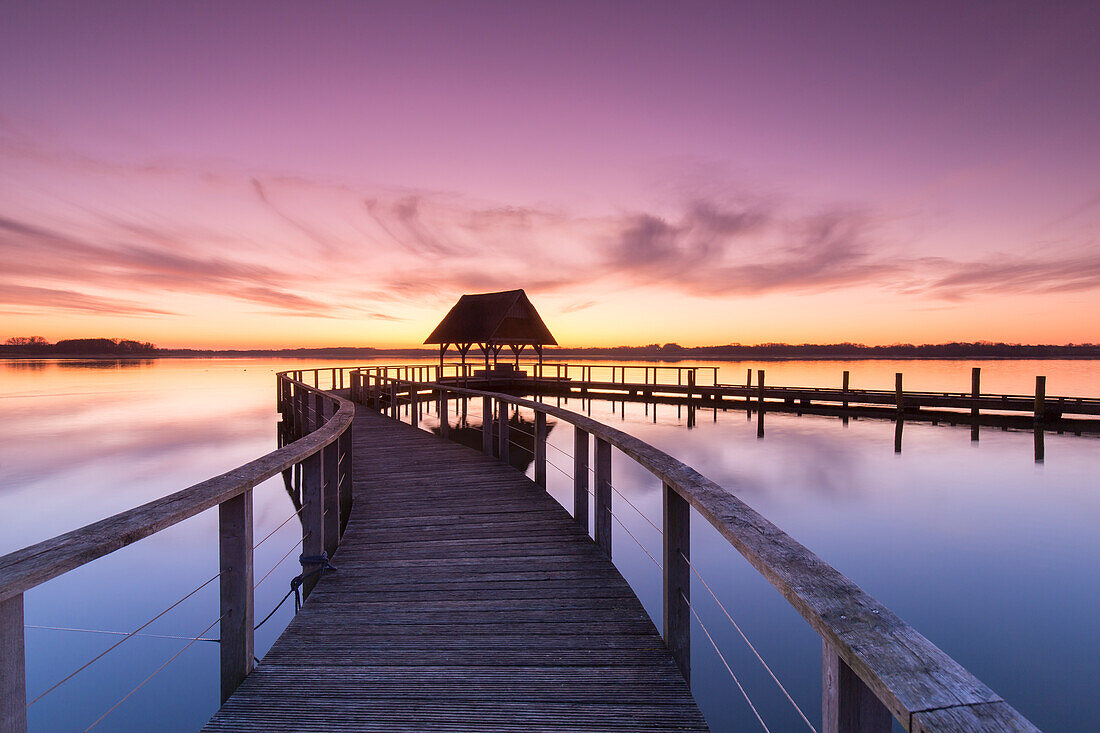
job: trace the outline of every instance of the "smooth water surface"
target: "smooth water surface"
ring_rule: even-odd
[[[1095,691],[1100,632],[1093,610],[1100,599],[1099,440],[1047,434],[1045,463],[1034,463],[1031,433],[984,428],[979,443],[970,442],[969,428],[906,423],[902,453],[895,454],[892,422],[768,413],[763,440],[743,411],[697,411],[695,428],[687,429],[686,408],[572,400],[562,405],[619,426],[679,458],[726,487],[898,613],[1046,731],[1091,730],[1100,713]],[[0,552],[10,551],[191,485],[263,454],[275,446],[274,372],[340,362],[257,359],[163,359],[142,362],[0,361],[0,517]],[[212,510],[26,593],[27,625],[130,632],[217,573],[216,511]],[[701,517],[692,522],[692,562],[815,726],[820,718],[820,640],[790,607]],[[1100,396],[1100,372],[1092,361],[868,361],[800,361],[719,363],[721,381],[743,383],[746,369],[766,369],[768,384],[833,386],[850,369],[853,387],[893,388],[894,372],[904,371],[906,388],[969,391],[971,365],[982,366],[983,391],[1029,394],[1036,374],[1046,374],[1050,395]],[[32,730],[83,730],[190,642],[185,639],[136,636],[31,706]],[[217,644],[198,640],[105,718],[95,730],[195,730],[218,707]],[[693,579],[692,600],[700,618],[772,731],[806,727],[701,583]],[[28,698],[35,698],[120,638],[95,633],[28,628]],[[693,629],[693,691],[715,730],[759,730],[759,724],[700,628]],[[614,559],[659,625],[660,572],[634,539],[659,560],[660,535],[617,494]],[[257,549],[256,578],[275,568],[257,589],[258,620],[283,597],[295,573],[300,526],[290,520]],[[162,636],[195,637],[218,618],[216,580],[143,631]],[[652,476],[615,451],[612,483],[642,512],[660,525],[660,486]],[[562,426],[550,432],[548,488],[571,509],[572,431]],[[279,479],[256,489],[256,539],[260,540],[292,515],[294,508]],[[262,656],[294,612],[289,601],[257,634],[257,653]]]

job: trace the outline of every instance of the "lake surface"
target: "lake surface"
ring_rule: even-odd
[[[726,487],[911,623],[1046,731],[1092,731],[1100,714],[1097,686],[1100,633],[1095,611],[1100,598],[1100,439],[1047,434],[1045,462],[1033,461],[1031,433],[984,428],[979,443],[970,442],[969,428],[906,423],[902,453],[895,454],[892,422],[768,413],[763,440],[743,411],[699,411],[693,429],[676,406],[653,406],[572,400],[566,406],[618,426],[663,449]],[[0,361],[0,518],[0,552],[8,552],[191,485],[268,452],[275,446],[275,371],[350,362],[259,359],[163,359],[142,362]],[[120,637],[58,628],[132,631],[217,573],[216,511],[209,511],[26,593],[26,619],[27,629],[28,696],[34,699]],[[820,718],[820,641],[789,605],[699,516],[692,522],[692,562],[815,725]],[[769,384],[836,386],[847,368],[853,387],[893,388],[895,371],[904,371],[906,389],[969,391],[971,365],[982,366],[982,391],[1030,394],[1036,374],[1046,374],[1048,395],[1100,396],[1100,363],[1089,361],[860,361],[705,362],[720,367],[720,381],[743,383],[746,369],[766,369]],[[40,731],[85,729],[189,642],[168,637],[195,637],[218,617],[217,585],[214,581],[143,631],[154,636],[134,637],[30,707],[31,727]],[[199,640],[102,720],[95,730],[195,730],[218,707],[217,644]],[[256,488],[256,539],[275,531],[256,551],[256,578],[275,568],[256,590],[257,618],[274,608],[298,571],[295,545],[302,533],[294,520],[276,530],[294,511],[279,479]],[[693,581],[692,597],[698,613],[772,731],[806,728],[706,590]],[[714,730],[761,729],[704,634],[693,631],[693,691]],[[648,522],[615,496],[614,559],[659,624],[660,573],[633,538],[658,558],[661,538]],[[660,525],[660,486],[652,476],[615,451],[612,483]],[[549,461],[571,473],[572,431],[550,431]],[[294,613],[288,601],[256,635],[261,657]],[[571,509],[571,484],[564,473],[548,469],[549,490]]]

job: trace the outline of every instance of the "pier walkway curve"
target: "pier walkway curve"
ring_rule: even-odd
[[[354,506],[333,561],[338,571],[325,574],[282,636],[207,725],[205,731],[506,731],[510,730],[629,731],[704,730],[708,729],[666,645],[633,592],[603,551],[554,499],[520,472],[481,453],[391,419],[360,405],[353,424]]]

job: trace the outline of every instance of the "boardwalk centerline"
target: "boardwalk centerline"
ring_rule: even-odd
[[[334,561],[340,571],[323,577],[287,630],[204,730],[706,730],[706,725],[657,630],[622,576],[570,515],[540,487],[515,470],[480,453],[384,417],[360,405],[353,425],[355,506]]]

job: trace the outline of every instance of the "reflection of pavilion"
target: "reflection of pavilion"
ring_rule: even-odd
[[[534,458],[534,442],[535,428],[533,420],[526,419],[514,411],[508,418],[508,437],[511,444],[509,455],[509,465],[524,473],[529,468]],[[464,417],[460,407],[458,421],[450,425],[448,439],[479,451],[482,450],[483,443],[482,422],[473,423]],[[493,455],[499,458],[499,430],[497,421],[493,419]],[[555,421],[547,420],[546,432],[547,438],[556,426]],[[432,428],[433,433],[442,437],[441,428]]]

